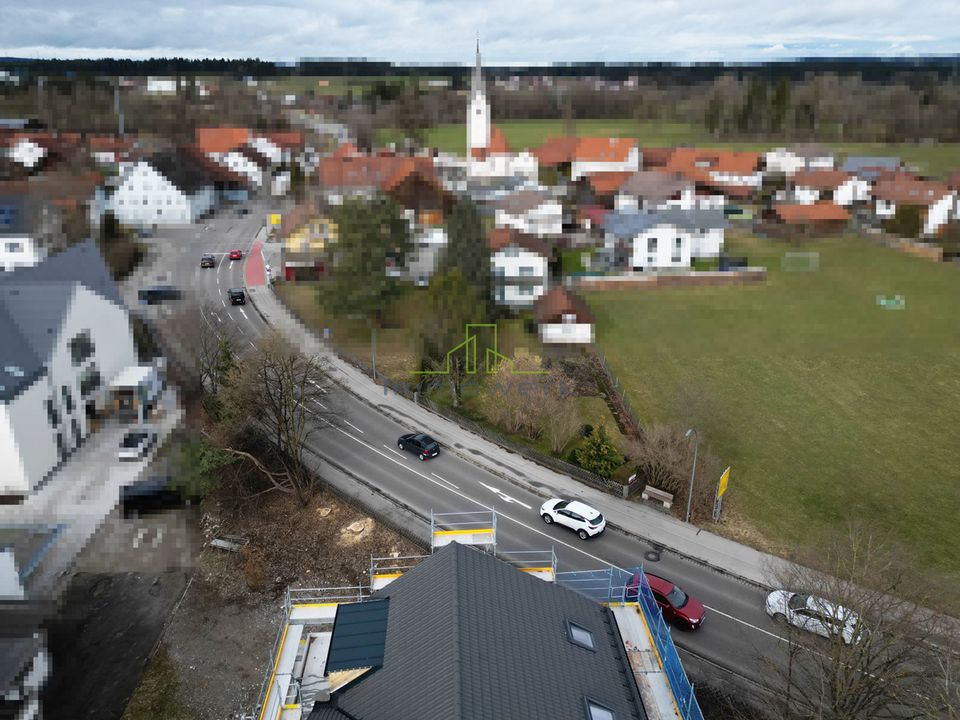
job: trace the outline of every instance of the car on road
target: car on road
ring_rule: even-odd
[[[157,440],[157,434],[149,429],[143,428],[134,428],[125,433],[119,445],[118,460],[129,460],[134,461],[139,460],[146,456]]]
[[[584,540],[602,533],[605,527],[605,520],[600,512],[582,502],[575,500],[552,499],[544,502],[540,509],[540,514],[545,523],[550,524],[555,523],[576,531],[579,537]]]
[[[245,305],[246,301],[244,289],[238,288],[233,288],[228,290],[228,296],[232,305]]]
[[[683,591],[680,587],[666,579],[651,573],[645,572],[646,579],[654,598],[662,613],[664,620],[689,630],[695,630],[702,625],[705,615],[705,607],[697,600]],[[635,573],[626,587],[626,600],[636,600],[640,583],[640,573]]]
[[[229,251],[229,260],[237,260],[241,259],[243,255],[241,250],[237,249]]]
[[[402,451],[410,452],[418,456],[420,460],[424,461],[430,458],[435,457],[439,454],[439,443],[428,435],[421,433],[411,433],[401,436],[398,440],[398,448]]]
[[[775,590],[768,595],[766,602],[766,612],[777,622],[786,623],[826,638],[840,637],[847,645],[857,643],[863,638],[863,628],[859,615],[854,611],[832,602],[812,595],[797,593],[786,590]]]
[[[145,305],[156,305],[168,300],[179,300],[181,296],[180,291],[175,287],[171,285],[159,285],[153,287],[142,289],[138,292],[138,299],[140,304]]]
[[[201,257],[200,266],[202,268],[212,268],[216,266],[216,259],[214,255],[206,254]]]

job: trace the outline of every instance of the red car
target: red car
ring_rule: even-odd
[[[663,578],[649,573],[645,573],[647,581],[654,597],[663,615],[665,621],[674,623],[690,630],[695,630],[702,625],[705,614],[705,608],[699,601],[685,593],[680,587]],[[639,572],[628,583],[626,590],[626,596],[628,600],[636,598],[639,581]]]
[[[242,251],[238,249],[230,250],[229,257],[230,260],[238,260],[242,258]]]

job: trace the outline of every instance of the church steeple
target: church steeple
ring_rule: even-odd
[[[484,92],[483,91],[481,69],[481,58],[479,44],[479,32],[477,35],[475,67],[472,78],[471,92],[473,95]]]

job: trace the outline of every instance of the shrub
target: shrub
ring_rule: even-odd
[[[592,425],[588,424],[583,424],[580,430],[581,437],[590,437],[594,430]]]
[[[619,467],[623,464],[623,459],[609,438],[605,428],[601,425],[596,433],[591,434],[586,443],[575,451],[576,463],[586,470],[602,477],[608,477]]]

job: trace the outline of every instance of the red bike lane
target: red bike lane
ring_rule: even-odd
[[[248,287],[254,287],[266,285],[266,275],[263,257],[261,253],[261,248],[263,244],[263,240],[257,240],[251,249],[247,258],[244,269],[245,285]]]

